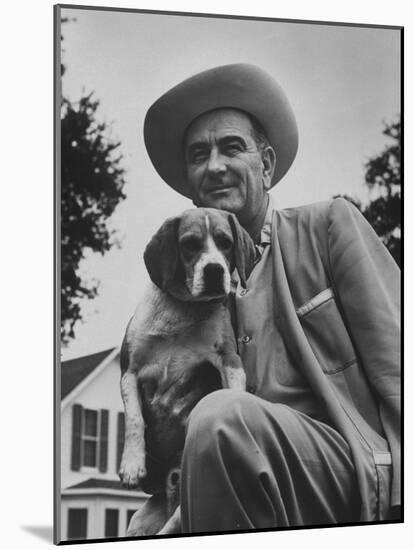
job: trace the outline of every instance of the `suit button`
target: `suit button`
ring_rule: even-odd
[[[241,340],[242,343],[245,344],[249,343],[251,341],[251,337],[246,335],[242,337]]]
[[[247,289],[241,289],[240,292],[240,296],[245,296],[247,293]]]

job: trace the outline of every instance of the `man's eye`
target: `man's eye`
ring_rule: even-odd
[[[230,143],[225,146],[224,150],[225,154],[229,155],[233,155],[238,153],[242,151],[243,149],[240,143],[236,142],[232,143]]]
[[[196,151],[191,154],[189,159],[191,163],[196,164],[202,162],[206,159],[208,155],[207,152],[203,151],[199,150],[201,151]]]

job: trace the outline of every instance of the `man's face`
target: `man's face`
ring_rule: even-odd
[[[184,146],[187,180],[191,190],[193,202],[196,206],[209,207],[225,210],[236,214],[242,224],[248,223],[259,211],[263,203],[266,190],[270,188],[271,175],[253,136],[253,130],[249,118],[243,113],[233,109],[220,109],[200,116],[189,126]]]

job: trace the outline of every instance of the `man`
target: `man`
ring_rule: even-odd
[[[248,393],[219,390],[201,400],[190,415],[182,466],[181,503],[183,532],[202,532],[381,520],[398,516],[400,502],[399,329],[399,270],[367,222],[351,204],[342,199],[277,212],[267,192],[283,177],[294,160],[299,142],[295,116],[283,91],[269,75],[255,66],[241,64],[219,67],[191,77],[163,95],[147,112],[144,133],[147,150],[157,172],[169,185],[198,205],[232,211],[256,243],[258,260],[244,290],[234,281],[239,351],[247,375]]]

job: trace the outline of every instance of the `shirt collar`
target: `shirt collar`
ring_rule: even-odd
[[[260,243],[255,245],[256,252],[256,256],[255,263],[256,264],[260,261],[264,251],[265,247],[271,244],[272,215],[275,205],[273,197],[269,193],[269,200],[263,224],[260,235]],[[239,277],[236,269],[232,275],[232,286],[233,284],[235,289],[238,283],[239,285]]]
[[[275,208],[273,196],[269,194],[269,200],[268,205],[260,235],[260,242],[255,246],[261,256],[265,247],[271,243],[271,235],[272,217],[272,213]]]

